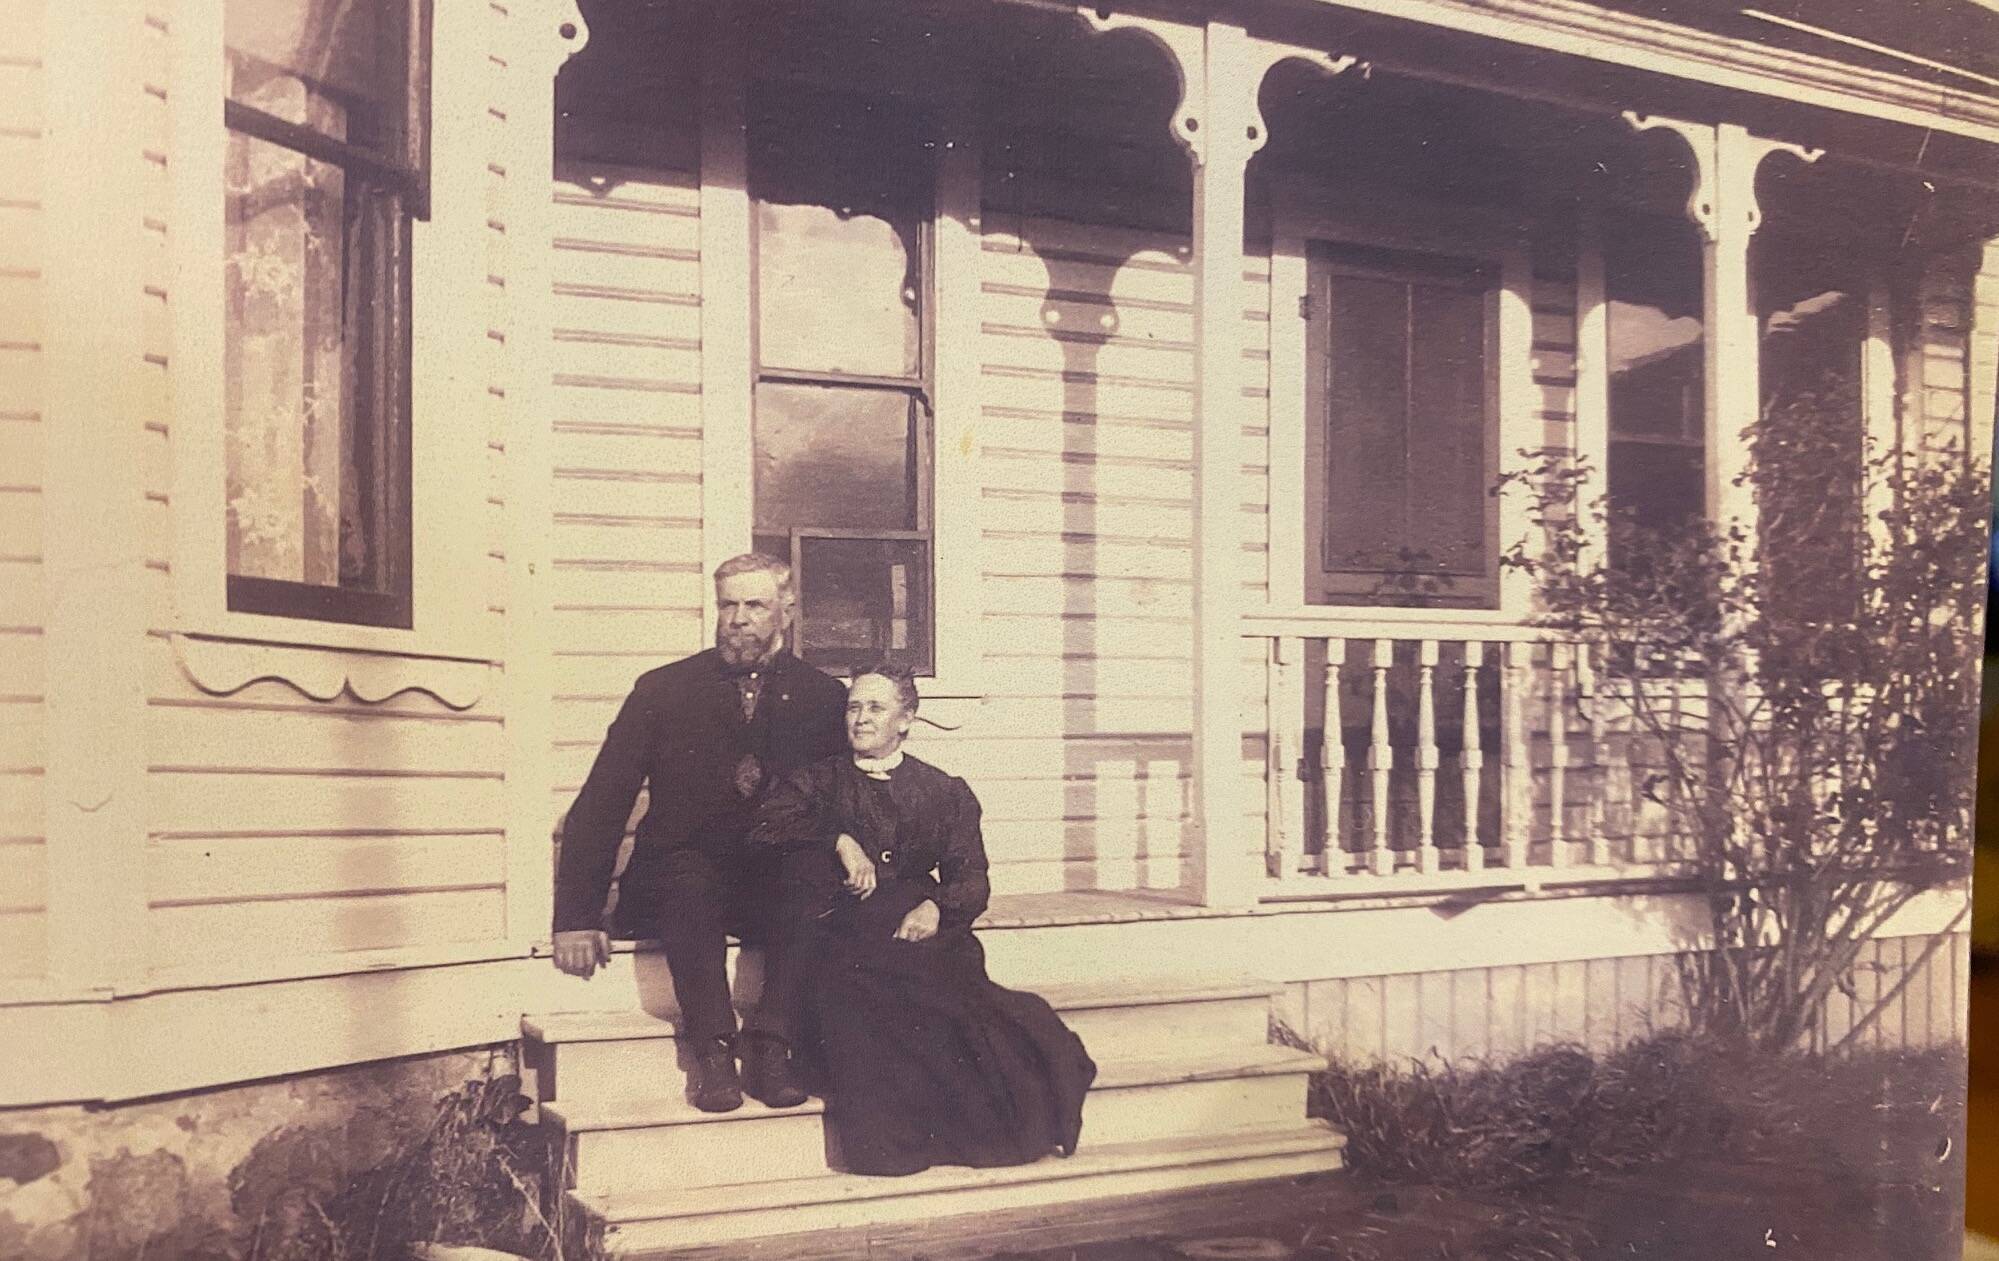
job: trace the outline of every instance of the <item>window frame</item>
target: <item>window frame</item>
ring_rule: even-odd
[[[923,208],[915,232],[918,346],[915,371],[907,375],[886,375],[765,365],[762,349],[762,255],[756,176],[757,153],[746,126],[744,157],[748,214],[749,447],[754,461],[759,392],[767,383],[907,396],[920,417],[910,455],[915,527],[903,529],[855,529],[817,525],[793,526],[781,532],[762,528],[756,521],[754,462],[747,489],[751,538],[783,536],[789,548],[782,558],[793,566],[794,590],[801,594],[794,613],[793,644],[802,649],[804,621],[802,549],[808,539],[922,541],[929,562],[926,664],[917,677],[937,678],[943,659],[936,506],[938,407],[937,403],[939,310],[942,299],[938,263],[942,220],[947,197],[945,163],[934,155],[927,166],[928,184],[921,187]],[[908,113],[918,107],[886,96],[783,79],[752,77],[745,87],[750,94],[771,93],[794,110],[800,102],[821,99],[864,110],[870,105]],[[941,134],[940,121],[931,112],[918,110],[917,131]],[[836,675],[854,673],[846,666],[821,666]]]
[[[224,383],[219,372],[173,371],[166,405],[172,539],[167,634],[241,646],[268,676],[316,684],[325,649],[413,661],[490,662],[498,657],[498,626],[488,615],[485,502],[492,473],[484,423],[425,423],[428,417],[486,417],[489,304],[485,247],[490,138],[484,122],[493,87],[485,73],[486,26],[467,7],[411,0],[429,28],[423,59],[430,77],[428,125],[422,129],[425,187],[404,189],[422,202],[401,216],[407,235],[403,269],[409,294],[402,313],[410,347],[403,382],[409,462],[409,616],[336,621],[231,607],[228,567]],[[170,333],[169,365],[224,363],[227,334],[225,193],[231,114],[228,104],[224,7],[209,0],[174,0],[168,109],[173,145],[167,172],[165,314]],[[283,583],[312,594],[339,589]],[[221,660],[206,649],[199,661]]]
[[[413,224],[429,217],[429,140],[432,103],[431,51],[433,0],[406,0],[405,60],[399,97],[404,107],[390,154],[344,141],[224,95],[223,118],[225,130],[342,171],[347,202],[386,195],[392,224],[381,259],[370,259],[371,283],[396,296],[390,310],[376,314],[387,326],[376,339],[389,353],[372,359],[358,390],[369,398],[377,428],[369,440],[383,455],[388,466],[374,471],[389,483],[379,493],[396,528],[381,542],[385,589],[355,588],[235,573],[225,575],[225,598],[228,611],[305,620],[408,629],[413,618],[411,555],[416,524],[412,493],[411,404],[410,378],[413,371],[411,263]]]
[[[1316,471],[1307,471],[1307,495],[1315,484],[1323,497],[1329,497],[1335,458],[1327,431],[1332,353],[1330,311],[1320,309],[1341,277],[1390,282],[1407,287],[1426,279],[1480,298],[1483,453],[1483,471],[1488,487],[1497,479],[1501,465],[1501,405],[1497,365],[1502,267],[1499,259],[1463,251],[1394,249],[1349,241],[1314,238],[1306,242],[1309,320],[1306,400],[1307,450],[1317,449]],[[1314,544],[1319,560],[1319,600],[1308,590],[1306,599],[1320,607],[1369,610],[1395,606],[1437,610],[1495,610],[1499,605],[1502,544],[1497,507],[1488,493],[1480,494],[1483,566],[1477,574],[1445,574],[1445,582],[1463,584],[1456,592],[1399,596],[1384,591],[1383,583],[1401,571],[1387,569],[1328,568],[1325,551],[1333,523],[1323,503],[1316,508],[1322,515]],[[1365,254],[1397,255],[1407,262],[1365,260]],[[1421,263],[1439,264],[1437,272],[1426,272]],[[1404,347],[1405,362],[1413,349],[1412,342]],[[1315,506],[1306,500],[1307,522]]]
[[[1532,585],[1519,569],[1501,569],[1497,604],[1407,609],[1383,603],[1335,605],[1306,603],[1307,432],[1312,321],[1308,316],[1310,241],[1477,260],[1497,269],[1488,371],[1496,407],[1499,472],[1525,471],[1523,452],[1546,445],[1546,430],[1537,409],[1532,355],[1535,281],[1527,225],[1505,209],[1436,200],[1411,193],[1385,199],[1373,188],[1296,172],[1268,176],[1272,226],[1270,253],[1270,463],[1268,608],[1298,622],[1343,626],[1359,621],[1514,625],[1532,614]],[[1502,545],[1527,536],[1533,526],[1520,495],[1501,496],[1494,515]]]

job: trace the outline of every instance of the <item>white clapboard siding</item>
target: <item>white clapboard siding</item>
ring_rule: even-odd
[[[1436,1055],[1449,1060],[1505,1061],[1550,1045],[1574,1043],[1602,1052],[1679,1024],[1683,1018],[1676,955],[1644,955],[1563,962],[1293,982],[1281,1005],[1284,1023],[1335,1059],[1349,1063],[1404,1062]],[[1960,1042],[1965,1030],[1956,998],[1956,972],[1963,967],[1961,937],[1924,956],[1928,937],[1881,938],[1865,945],[1853,977],[1853,995],[1835,989],[1809,1039],[1811,1050],[1826,1050],[1838,1042],[1877,1004],[1882,1011],[1855,1043],[1877,1049],[1921,1049]]]
[[[992,218],[981,257],[981,557],[987,695],[958,733],[923,733],[912,747],[941,766],[970,775],[982,804],[994,889],[1001,894],[1179,884],[1186,835],[1185,734],[1192,729],[1187,662],[1193,597],[1194,283],[1187,240],[1159,233],[1008,215]]]
[[[687,173],[570,161],[561,164],[551,195],[555,238],[550,452],[555,471],[551,497],[552,723],[550,822],[556,822],[572,800],[620,703],[640,673],[702,647],[702,458],[698,184]]]
[[[1974,319],[1974,271],[1978,262],[1961,252],[1942,256],[1932,262],[1920,281],[1919,351],[1914,365],[1913,400],[1922,420],[1921,441],[1925,449],[1934,452],[1962,451],[1967,443],[1969,408],[1969,348]]]
[[[44,0],[22,0],[0,25],[0,978],[35,977],[45,972],[46,851],[43,841],[43,646],[40,630],[44,608],[40,487],[43,469],[44,312],[42,266],[44,247],[43,179],[45,114],[41,35]]]
[[[439,946],[496,939],[504,934],[505,890],[498,886],[313,898],[293,898],[152,908],[149,917],[150,939],[149,962],[158,970],[182,970],[211,960],[218,955],[256,948],[268,953],[270,943],[281,943],[285,956],[310,957],[364,950]]]
[[[148,777],[150,816],[155,834],[162,837],[217,834],[277,836],[452,831],[497,826],[503,817],[502,782],[497,773],[447,773],[411,771],[402,774],[206,773],[157,772]]]
[[[145,853],[148,900],[155,907],[190,906],[228,900],[267,900],[370,895],[451,887],[496,887],[504,881],[504,840],[498,831],[414,835],[357,835],[266,837],[193,836],[153,841]]]
[[[510,352],[521,349],[511,344],[515,334],[509,303],[510,259],[514,246],[507,212],[513,135],[504,103],[511,99],[509,56],[513,38],[508,26],[513,20],[506,6],[488,5],[484,21],[487,56],[484,71],[486,102],[484,196],[486,211],[484,243],[485,273],[486,357],[484,399],[487,442],[488,487],[484,502],[486,535],[483,602],[486,642],[500,644],[504,633],[501,620],[510,602],[505,547],[507,524],[507,444],[513,423],[508,389]]]

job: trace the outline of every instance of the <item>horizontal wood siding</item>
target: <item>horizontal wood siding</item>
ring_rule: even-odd
[[[41,31],[44,0],[23,0],[0,26],[0,977],[39,977],[45,970],[46,865],[44,809],[42,504],[43,402],[43,212],[44,96]]]
[[[482,565],[486,591],[481,642],[500,644],[507,601],[506,511],[507,441],[512,418],[507,393],[510,353],[520,353],[519,347],[510,347],[508,260],[513,244],[507,214],[513,136],[508,112],[512,17],[506,4],[491,3],[486,8],[485,110],[485,302],[487,359],[484,365],[486,432]]]
[[[1684,1023],[1684,1008],[1677,955],[1641,956],[1294,982],[1280,1007],[1283,1023],[1338,1060],[1353,1063],[1422,1059],[1505,1061],[1553,1044],[1574,1044],[1601,1053]],[[1960,1043],[1966,1034],[1961,997],[1968,960],[1966,936],[1950,933],[1928,955],[1929,937],[1882,938],[1867,945],[1852,974],[1852,995],[1835,991],[1805,1048],[1818,1053],[1834,1047],[1870,1012],[1879,1011],[1851,1046],[1879,1049],[1923,1049]]]
[[[171,37],[162,5],[149,20],[148,131],[139,138],[148,180],[141,226],[150,247],[141,300],[147,310],[145,359],[154,381],[142,394],[136,419],[145,429],[144,489],[150,518],[148,568],[153,580],[146,651],[149,834],[144,858],[151,971],[196,977],[217,959],[300,960],[348,952],[496,940],[505,934],[503,731],[494,690],[469,711],[455,711],[419,692],[368,704],[349,695],[318,702],[282,682],[262,681],[223,696],[204,691],[178,666],[169,637],[174,627],[169,573],[171,436],[167,424],[172,365],[168,359],[168,58]],[[504,511],[506,295],[504,9],[493,5],[486,31],[490,52],[486,250],[489,295],[488,409],[479,421],[488,439],[479,475],[487,489],[482,517],[488,617],[498,619],[505,604]]]
[[[915,747],[949,769],[974,776],[984,807],[995,890],[1006,894],[1078,888],[1172,887],[1181,883],[1190,803],[1193,538],[1194,280],[1186,236],[1009,214],[996,216],[983,237],[979,310],[981,325],[982,627],[942,628],[942,633],[980,633],[985,643],[987,699],[959,736],[925,732]],[[1241,421],[1247,431],[1264,425],[1260,412]]]
[[[572,803],[612,717],[638,674],[703,646],[699,188],[691,173],[563,159],[553,189],[553,406],[551,414],[553,597],[553,820]]]

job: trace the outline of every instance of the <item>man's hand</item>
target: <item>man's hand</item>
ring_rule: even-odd
[[[610,941],[608,933],[600,930],[557,931],[553,936],[554,962],[558,969],[566,974],[588,979],[599,966],[608,964],[610,957]]]
[[[909,911],[902,921],[895,935],[896,939],[911,942],[921,942],[934,936],[938,931],[940,920],[940,909],[934,901],[925,900]]]
[[[858,898],[865,899],[873,893],[877,884],[875,867],[857,841],[849,835],[843,834],[836,839],[836,853],[845,871],[844,887]]]

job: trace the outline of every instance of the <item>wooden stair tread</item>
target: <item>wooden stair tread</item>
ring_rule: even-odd
[[[613,1224],[749,1212],[841,1202],[946,1193],[973,1188],[1079,1178],[1138,1169],[1209,1164],[1268,1156],[1338,1151],[1345,1146],[1345,1137],[1319,1121],[1295,1127],[1092,1147],[1086,1140],[1074,1157],[1050,1157],[1030,1165],[985,1169],[941,1167],[904,1177],[877,1177],[831,1172],[815,1177],[670,1190],[592,1195],[570,1191],[573,1200],[604,1221]]]
[[[1318,1055],[1273,1044],[1153,1058],[1113,1060],[1100,1064],[1093,1090],[1201,1081],[1228,1080],[1323,1070],[1326,1062]],[[541,1116],[573,1132],[645,1128],[660,1126],[741,1122],[795,1115],[816,1115],[823,1112],[823,1102],[816,1097],[795,1108],[775,1109],[746,1098],[742,1108],[726,1113],[702,1113],[677,1094],[625,1100],[566,1103],[558,1099],[541,1105]]]
[[[1157,979],[1056,983],[1034,989],[1059,1012],[1176,1003],[1272,997],[1282,989],[1272,982],[1237,976],[1186,979]],[[531,1013],[521,1019],[523,1035],[547,1043],[629,1040],[674,1037],[676,1026],[671,1018],[638,1010]]]

